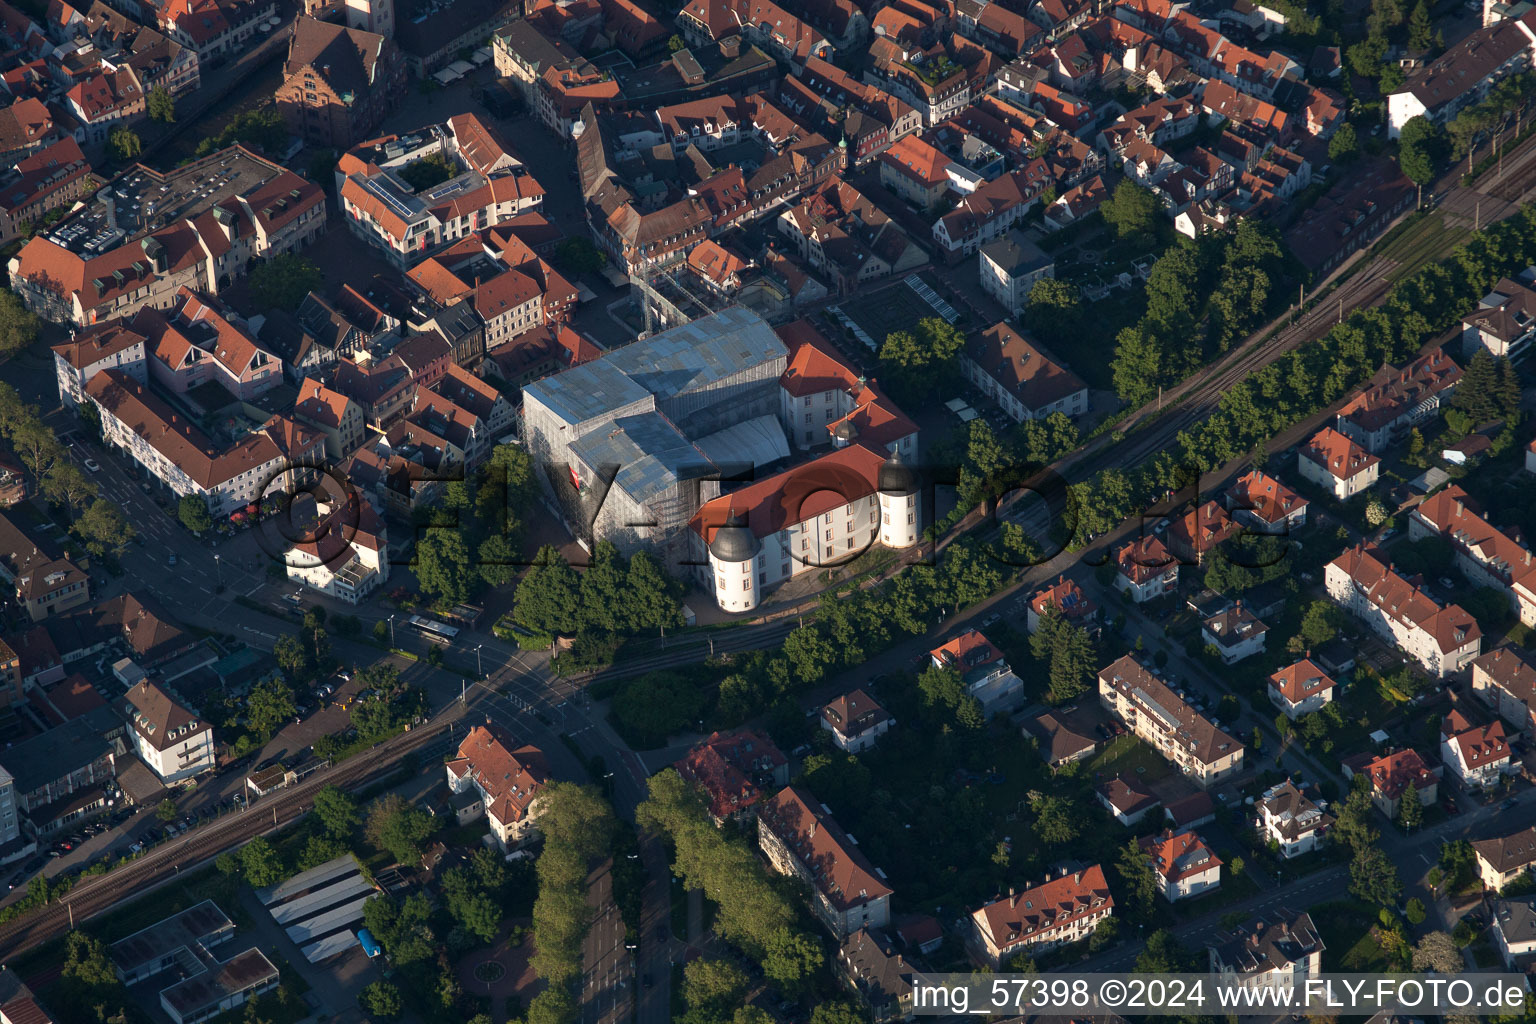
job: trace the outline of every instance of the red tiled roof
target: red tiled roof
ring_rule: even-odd
[[[1176,834],[1166,829],[1162,834],[1140,839],[1140,848],[1151,862],[1154,870],[1168,882],[1177,882],[1189,877],[1221,866],[1222,862],[1195,832],[1181,832]]]
[[[1376,758],[1364,766],[1363,771],[1370,778],[1375,789],[1388,800],[1397,800],[1411,783],[1416,789],[1423,789],[1435,784],[1438,780],[1421,756],[1410,748]]]
[[[1300,455],[1321,466],[1338,479],[1345,480],[1369,469],[1380,462],[1378,457],[1366,451],[1349,438],[1332,427],[1326,427],[1313,437],[1300,451]]]
[[[1293,704],[1333,688],[1336,683],[1321,669],[1307,657],[1275,672],[1269,678],[1269,685]]]
[[[892,891],[832,817],[813,798],[797,787],[788,785],[764,805],[759,814],[760,821],[781,841],[809,873],[817,890],[836,908],[844,910],[891,895]]]
[[[732,512],[743,516],[755,536],[762,537],[876,493],[879,468],[889,456],[859,444],[854,444],[712,500],[703,505],[690,522],[690,528],[702,536],[706,544],[712,541],[716,530],[723,526]]]
[[[1081,871],[1062,875],[1043,884],[995,901],[977,910],[973,916],[990,934],[994,946],[1003,950],[1016,943],[1069,924],[1079,918],[1113,908],[1114,901],[1101,866],[1094,864]]]
[[[498,726],[481,725],[473,728],[460,744],[456,758],[448,763],[448,770],[458,777],[473,776],[486,794],[487,812],[503,823],[515,823],[523,820],[549,778],[548,769],[543,752],[530,744],[512,750],[515,740]]]

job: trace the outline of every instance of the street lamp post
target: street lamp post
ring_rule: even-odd
[[[220,556],[216,551],[213,556],[215,561],[218,584],[221,590],[223,586]]]
[[[477,676],[483,678],[484,674],[481,659],[481,651],[483,647],[483,644],[478,644],[474,650],[477,658]]]
[[[392,648],[396,646],[395,641],[394,622],[396,615],[392,613],[388,616],[388,620],[390,628],[390,639]]]

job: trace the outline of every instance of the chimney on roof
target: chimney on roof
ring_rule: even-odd
[[[1463,498],[1457,498],[1455,501],[1455,512],[1458,517],[1463,516],[1465,507]]]
[[[1018,897],[1013,888],[1010,888],[1009,893],[1009,905],[1011,909],[1017,907]]]

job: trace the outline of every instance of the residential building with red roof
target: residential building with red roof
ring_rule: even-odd
[[[1117,775],[1096,787],[1095,794],[1100,804],[1106,808],[1119,823],[1127,827],[1135,827],[1150,813],[1161,806],[1161,800],[1133,776],[1128,779],[1121,775]]]
[[[896,96],[920,113],[925,127],[932,127],[967,106],[973,93],[982,91],[973,80],[970,64],[987,52],[973,42],[969,44],[974,52],[966,52],[961,45],[968,41],[958,37],[950,37],[927,49],[905,46],[893,39],[877,36],[869,46],[870,62],[864,73],[867,82]]]
[[[299,382],[299,391],[293,413],[295,419],[318,431],[325,437],[325,456],[336,463],[342,460],[364,442],[365,416],[360,406],[345,395],[326,386],[318,380],[306,377]]]
[[[744,728],[725,733],[715,732],[695,746],[673,765],[682,777],[703,791],[713,820],[719,825],[729,818],[743,818],[755,813],[758,805],[771,791],[788,784],[788,761],[771,740],[757,730]]]
[[[157,8],[160,27],[176,42],[195,51],[202,66],[210,66],[243,50],[259,36],[259,28],[277,12],[273,0],[166,0]]]
[[[1523,354],[1536,334],[1536,287],[1536,276],[1527,271],[1519,275],[1520,279],[1502,278],[1494,286],[1462,320],[1462,355],[1469,360],[1481,346],[1495,357],[1513,357]]]
[[[758,815],[759,845],[776,871],[802,879],[813,889],[813,910],[839,943],[862,928],[885,928],[889,923],[889,904],[892,891],[882,870],[873,867],[824,806],[799,787],[788,785],[762,806]]]
[[[914,205],[924,209],[932,208],[950,188],[948,169],[951,159],[930,143],[914,133],[898,140],[880,154],[880,181],[888,188]]]
[[[1377,482],[1380,470],[1380,459],[1357,444],[1350,438],[1331,427],[1326,427],[1297,450],[1297,469],[1302,478],[1327,489],[1339,500],[1344,501],[1368,489]]]
[[[819,715],[821,728],[831,733],[834,741],[839,748],[850,753],[860,753],[874,746],[882,736],[896,724],[890,713],[862,689],[855,689],[836,698],[821,709]]]
[[[94,190],[103,180],[95,175],[75,139],[70,137],[41,148],[15,163],[11,171],[0,185],[0,244],[8,242],[49,213]]]
[[[966,379],[992,398],[1016,421],[1044,419],[1057,412],[1073,418],[1088,411],[1088,386],[1065,365],[1057,361],[1007,322],[1001,322],[984,330],[970,341],[962,352],[960,363]]]
[[[1433,416],[1451,396],[1463,371],[1442,349],[1437,348],[1398,370],[1390,370],[1386,380],[1368,387],[1344,405],[1337,414],[1337,429],[1369,451],[1378,455],[1401,440],[1410,428]]]
[[[1158,892],[1170,903],[1211,892],[1220,886],[1222,862],[1194,831],[1175,832],[1166,828],[1162,833],[1143,838],[1139,842],[1141,851],[1151,867]]]
[[[696,46],[714,45],[731,36],[738,35],[782,60],[793,61],[813,56],[827,59],[832,56],[832,43],[810,23],[790,10],[768,0],[689,0],[678,12],[676,22],[685,40]]]
[[[1178,585],[1179,565],[1159,536],[1149,533],[1134,541],[1129,542],[1115,552],[1116,568],[1115,587],[1139,604],[1152,600],[1174,591]]]
[[[1057,230],[1064,228],[1097,210],[1108,197],[1107,187],[1101,176],[1095,175],[1088,180],[1064,193],[1046,209],[1043,219],[1048,226]]]
[[[837,178],[804,195],[799,202],[779,214],[776,226],[800,260],[832,283],[834,294],[846,297],[867,283],[906,273],[927,264],[927,255],[888,214],[847,182]]]
[[[1004,235],[1038,202],[1041,194],[1056,183],[1048,163],[1041,159],[1031,159],[1024,166],[985,183],[960,199],[954,208],[936,220],[931,235],[941,255],[950,265],[976,253],[988,242]]]
[[[1100,609],[1096,602],[1087,596],[1080,585],[1074,580],[1059,576],[1056,582],[1045,587],[1031,596],[1026,613],[1027,629],[1032,633],[1039,629],[1041,619],[1052,607],[1066,621],[1083,628],[1091,628],[1098,618]]]
[[[103,370],[116,369],[143,383],[148,381],[147,355],[151,322],[159,317],[158,311],[146,307],[130,318],[113,319],[75,333],[69,341],[54,346],[55,377],[61,402],[72,408],[87,400],[85,390],[92,379]]]
[[[1303,715],[1321,710],[1324,705],[1335,699],[1336,683],[1311,659],[1309,651],[1307,656],[1270,675],[1268,679],[1268,690],[1271,702],[1294,722]]]
[[[196,495],[204,499],[214,517],[225,516],[259,500],[272,491],[295,489],[295,462],[306,456],[312,466],[323,452],[324,438],[317,431],[308,436],[303,453],[289,451],[266,430],[255,431],[227,444],[218,443],[138,381],[114,368],[95,375],[85,392],[100,413],[104,442],[122,450],[177,496]]]
[[[16,163],[39,150],[60,140],[64,136],[53,114],[41,100],[32,96],[14,99],[8,106],[0,109],[0,157],[11,163]]]
[[[898,97],[857,79],[831,63],[814,56],[791,66],[791,75],[783,80],[778,98],[779,105],[786,110],[813,121],[811,127],[832,138],[832,123],[840,123],[842,136],[850,143],[852,164],[862,165],[878,156],[898,141],[920,130],[922,126],[922,114]],[[813,102],[823,123],[814,122]],[[892,5],[884,10],[900,9]]]
[[[1023,681],[1015,674],[1000,649],[976,629],[969,629],[929,652],[933,666],[957,673],[968,695],[977,700],[987,717],[1015,710],[1023,704]]]
[[[1239,477],[1227,492],[1228,507],[1234,519],[1256,528],[1257,532],[1284,535],[1305,525],[1308,505],[1306,500],[1274,477],[1258,469],[1253,469]]]
[[[1114,900],[1101,865],[1096,864],[1077,870],[1065,870],[1055,877],[1048,876],[1041,884],[1002,897],[972,912],[967,945],[973,957],[997,970],[1015,955],[1048,951],[1062,945],[1088,938],[1102,921],[1113,916]]]
[[[1203,620],[1201,624],[1201,637],[1205,644],[1216,649],[1224,664],[1231,665],[1248,657],[1264,653],[1269,629],[1242,601],[1238,600],[1231,606]]]
[[[386,528],[383,520],[370,503],[353,497],[349,501],[333,506],[320,505],[314,524],[305,526],[284,552],[283,563],[288,580],[354,605],[358,604],[387,583],[390,570]]]
[[[237,144],[165,173],[138,164],[113,180],[113,187],[97,193],[94,202],[66,217],[41,234],[34,235],[8,263],[11,284],[28,308],[54,322],[88,326],[113,317],[130,315],[145,306],[168,307],[182,286],[212,296],[245,273],[251,261],[293,251],[311,243],[325,227],[325,192],[317,185]],[[115,242],[99,234],[110,220],[123,227],[126,236]],[[168,226],[153,227],[158,209],[176,213]]]
[[[1239,535],[1242,529],[1218,502],[1213,499],[1174,520],[1167,531],[1169,549],[1179,558],[1199,566],[1209,553],[1231,538]]]
[[[1504,646],[1483,654],[1472,662],[1471,690],[1492,708],[1517,732],[1536,735],[1536,665],[1518,647]]]
[[[1148,743],[1198,785],[1205,787],[1240,770],[1244,761],[1245,749],[1243,744],[1217,727],[1190,706],[1169,687],[1128,654],[1100,671],[1098,679],[1101,703],[1133,732]]]
[[[1424,806],[1431,804],[1437,799],[1439,778],[1420,755],[1411,748],[1387,753],[1367,761],[1359,770],[1370,780],[1372,798],[1374,805],[1390,818],[1396,819],[1400,800],[1411,791]]]
[[[128,690],[122,707],[129,724],[128,735],[139,758],[167,785],[176,784],[215,768],[215,757],[212,726],[178,701],[160,684],[146,677]]]
[[[545,191],[503,140],[473,114],[460,114],[439,125],[426,126],[406,136],[389,135],[354,146],[338,162],[336,173],[339,201],[352,231],[403,269],[468,236],[505,223],[542,206]],[[400,174],[405,168],[429,157],[447,160],[458,172],[445,182],[418,191]]]
[[[780,380],[781,416],[793,447],[808,449],[840,441],[833,435],[839,423],[851,422],[855,428],[853,439],[899,452],[908,463],[917,462],[917,427],[876,384],[848,362],[810,320],[802,319],[775,328],[775,332],[791,353]]]
[[[498,726],[488,724],[474,726],[461,742],[455,757],[446,764],[447,784],[459,801],[458,814],[461,825],[476,820],[483,813],[501,850],[508,853],[526,844],[536,836],[536,821],[542,810],[542,794],[551,779],[543,751],[532,745],[515,746],[515,738]]]
[[[1420,588],[1418,583],[1399,575],[1381,552],[1362,543],[1338,556],[1325,568],[1325,584],[1330,597],[1364,622],[1381,637],[1392,642],[1424,667],[1433,677],[1443,678],[1465,668],[1480,653],[1482,634],[1476,620],[1457,604],[1442,606]]]
[[[183,287],[175,296],[175,304],[165,312],[144,308],[132,320],[133,329],[146,332],[151,379],[164,389],[181,395],[213,380],[241,400],[251,401],[283,382],[281,359],[254,339],[241,319],[215,301]]]
[[[1442,719],[1440,751],[1442,763],[1450,769],[1468,790],[1492,788],[1503,776],[1515,773],[1519,769],[1512,761],[1512,752],[1506,737],[1503,723],[1497,719],[1490,724],[1474,725],[1457,709],[1453,709]]]
[[[1436,536],[1448,542],[1456,554],[1456,567],[1475,585],[1504,593],[1523,624],[1536,626],[1536,556],[1520,541],[1495,527],[1479,514],[1476,504],[1459,485],[1453,483],[1417,506],[1409,517],[1408,534],[1414,541]]]
[[[1316,850],[1336,819],[1326,813],[1288,779],[1267,789],[1257,802],[1258,823],[1264,837],[1277,845],[1282,856],[1288,859]]]
[[[75,139],[95,148],[104,145],[110,132],[120,125],[131,124],[145,116],[146,92],[132,67],[125,65],[111,71],[102,70],[72,87],[65,95],[65,105],[80,125]]]

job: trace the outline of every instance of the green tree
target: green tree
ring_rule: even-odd
[[[1137,973],[1176,973],[1193,969],[1195,959],[1178,941],[1168,929],[1162,928],[1149,935],[1141,952],[1137,958],[1134,969]]]
[[[73,523],[72,528],[91,554],[101,558],[109,554],[119,558],[135,534],[118,505],[105,499],[96,498]]]
[[[447,529],[430,529],[417,545],[414,572],[421,590],[446,605],[456,605],[469,599],[474,575],[471,568],[469,550],[463,533]]]
[[[1448,403],[1450,407],[1465,412],[1474,427],[1482,425],[1500,416],[1499,387],[1499,372],[1494,360],[1486,348],[1479,346],[1467,362],[1460,380]]]
[[[169,798],[165,798],[160,801],[156,808],[156,817],[162,822],[167,822],[174,821],[178,816],[178,812],[174,801]]]
[[[205,500],[199,495],[189,494],[183,496],[178,503],[178,517],[181,523],[186,529],[195,534],[201,534],[212,528],[213,522]]]
[[[669,52],[675,53],[686,48],[686,43],[682,37],[677,34],[673,34],[669,39],[667,45]]]
[[[293,690],[283,677],[274,675],[255,684],[247,698],[246,719],[252,731],[264,737],[269,737],[285,722],[296,714]]]
[[[359,1003],[366,1012],[374,1016],[390,1020],[397,1018],[403,1010],[403,1002],[398,988],[390,982],[381,979],[370,983],[359,994]]]
[[[1149,862],[1136,840],[1132,839],[1122,849],[1116,868],[1136,909],[1143,915],[1148,915],[1155,909],[1158,887]]]
[[[1411,832],[1415,830],[1423,823],[1423,809],[1416,792],[1411,787],[1399,801],[1397,823],[1404,832]]]
[[[125,163],[139,157],[143,150],[142,141],[136,132],[125,126],[119,126],[110,132],[107,142],[107,151],[111,160],[118,163]]]
[[[7,287],[0,290],[0,358],[7,358],[29,347],[37,338],[41,325],[41,319],[25,307],[18,295]]]
[[[1023,318],[1028,327],[1047,342],[1058,345],[1074,336],[1081,326],[1082,310],[1078,288],[1069,282],[1052,277],[1040,279],[1030,290]]]
[[[1422,186],[1432,182],[1445,149],[1444,133],[1439,127],[1420,114],[1412,118],[1403,125],[1398,141],[1399,148],[1398,159],[1403,173],[1416,184]]]
[[[595,545],[587,567],[581,575],[579,589],[579,603],[576,616],[577,628],[607,633],[619,633],[627,630],[629,623],[627,604],[627,564],[617,549],[610,541],[600,541]]]
[[[1161,214],[1160,205],[1156,197],[1148,190],[1127,179],[1123,179],[1108,200],[1101,205],[1100,211],[1105,221],[1115,229],[1118,238],[1123,239],[1154,233]]]
[[[54,465],[41,482],[42,495],[54,505],[64,508],[77,515],[98,495],[98,489],[75,464],[67,462],[61,462]]]
[[[313,803],[313,811],[327,833],[332,836],[343,837],[350,835],[359,822],[359,816],[356,802],[352,796],[334,785],[328,785],[316,792]]]
[[[1460,950],[1450,935],[1442,931],[1432,931],[1421,938],[1414,948],[1412,954],[1412,967],[1419,971],[1432,971],[1446,975],[1459,974],[1465,967],[1465,962]]]
[[[1081,695],[1087,688],[1089,679],[1096,675],[1098,658],[1092,639],[1086,631],[1063,617],[1052,604],[1039,618],[1037,629],[1030,637],[1031,651],[1036,658],[1048,662],[1050,683],[1047,698],[1053,704],[1065,703]]]
[[[778,929],[770,936],[761,963],[766,978],[789,992],[800,992],[824,963],[824,954],[820,943],[814,936],[787,926]]]
[[[528,629],[552,635],[573,633],[580,591],[580,579],[562,555],[553,546],[545,545],[539,552],[517,587],[514,599],[514,617],[518,623]]]
[[[554,259],[557,266],[566,271],[577,274],[599,273],[607,264],[607,255],[587,238],[575,237],[558,243],[554,252]]]
[[[1318,649],[1337,637],[1338,633],[1344,622],[1342,613],[1335,603],[1325,600],[1315,600],[1307,608],[1301,621],[1298,634],[1306,649]]]
[[[1501,416],[1512,420],[1519,416],[1522,390],[1519,374],[1512,361],[1507,358],[1500,358],[1497,362],[1497,379],[1494,390],[1495,404]]]
[[[323,277],[320,270],[307,258],[291,253],[284,253],[270,258],[250,271],[249,280],[252,299],[258,307],[282,309],[291,312],[297,309],[309,292],[323,285]]]
[[[1405,909],[1405,916],[1409,923],[1416,927],[1423,923],[1427,915],[1425,905],[1417,896],[1409,899]]]
[[[1413,9],[1409,21],[1408,46],[1411,52],[1420,53],[1430,50],[1434,45],[1435,36],[1429,8],[1426,0],[1418,0]]]
[[[1029,795],[1031,809],[1036,815],[1034,832],[1042,840],[1050,844],[1061,845],[1072,841],[1079,835],[1079,828],[1070,804],[1061,798],[1032,791]]]
[[[1382,36],[1374,35],[1354,44],[1346,49],[1344,55],[1346,63],[1355,74],[1365,78],[1374,79],[1378,78],[1382,72],[1382,62],[1387,50],[1387,42]]]
[[[1352,161],[1359,156],[1359,147],[1357,131],[1351,122],[1345,121],[1338,126],[1328,144],[1328,156],[1333,163],[1344,164]]]
[[[494,587],[511,585],[516,579],[521,560],[518,551],[506,537],[500,534],[492,534],[480,543],[477,552],[476,572],[487,585]]]
[[[273,655],[280,669],[291,678],[299,679],[308,678],[311,672],[308,648],[297,636],[290,634],[283,634],[274,643]]]
[[[698,688],[679,674],[663,670],[649,673],[624,685],[613,700],[613,714],[635,746],[646,749],[662,745],[669,735],[691,727],[704,709],[705,700]]]
[[[851,1002],[839,1000],[820,1003],[814,1008],[811,1017],[811,1024],[865,1024],[866,1018]]]
[[[256,836],[245,843],[240,849],[238,854],[245,880],[253,887],[261,888],[279,883],[287,877],[288,872],[279,853],[265,837]]]
[[[175,102],[169,91],[163,86],[156,86],[150,90],[146,100],[146,108],[149,117],[153,120],[165,123],[174,123],[176,119]]]
[[[391,855],[399,864],[414,868],[421,859],[421,843],[434,831],[432,818],[397,794],[391,793],[377,800],[370,808],[365,827],[365,837],[372,846]]]
[[[728,960],[700,958],[690,962],[685,966],[683,992],[689,1011],[688,1020],[704,1022],[725,1020],[746,993],[750,980],[744,971]]]
[[[1137,408],[1151,401],[1157,394],[1159,385],[1164,379],[1164,348],[1162,342],[1150,331],[1139,325],[1124,328],[1117,335],[1115,352],[1111,362],[1113,386],[1117,394],[1130,408]]]
[[[630,559],[626,579],[629,628],[638,633],[680,628],[685,624],[682,609],[682,585],[666,573],[659,562],[649,552],[639,551]]]
[[[1350,867],[1350,878],[1349,891],[1359,898],[1383,907],[1395,906],[1402,890],[1402,885],[1395,866],[1383,851],[1375,847],[1357,849]]]

